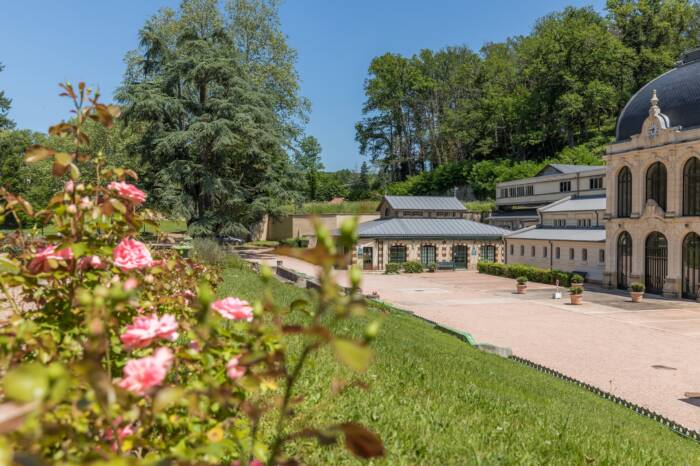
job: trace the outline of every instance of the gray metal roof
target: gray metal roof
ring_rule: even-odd
[[[389,219],[381,219],[358,224],[359,237],[364,238],[451,238],[472,239],[481,238],[496,239],[502,237],[510,231],[501,228],[464,219],[414,219],[393,218]]]
[[[522,239],[545,240],[572,241],[599,242],[604,242],[606,235],[605,229],[601,228],[597,229],[584,229],[572,228],[568,229],[546,228],[528,228],[509,233],[505,239]]]
[[[675,68],[655,78],[640,89],[628,102],[620,114],[616,128],[616,141],[622,141],[628,139],[633,135],[640,133],[644,120],[649,116],[650,101],[653,89],[657,91],[661,112],[668,117],[671,126],[680,126],[684,129],[700,126],[700,62],[697,52],[684,56],[680,64]]]
[[[548,213],[555,212],[584,211],[588,211],[605,210],[606,206],[606,196],[599,196],[597,197],[586,197],[574,198],[561,202],[558,201],[540,208],[540,212],[544,212]]]
[[[499,211],[495,211],[490,214],[489,218],[492,219],[521,219],[519,218],[528,219],[538,219],[539,217],[536,209],[515,209],[517,210]]]
[[[583,165],[561,164],[549,164],[548,167],[551,167],[563,174],[572,174],[585,172],[598,170],[606,168],[602,165],[598,166],[592,165]]]
[[[456,197],[432,196],[397,196],[389,195],[383,197],[393,209],[404,210],[438,210],[463,211],[467,210],[463,204]]]

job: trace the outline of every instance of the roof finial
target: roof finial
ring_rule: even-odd
[[[651,105],[649,111],[650,115],[655,116],[659,114],[660,113],[660,109],[658,105],[659,101],[657,94],[656,89],[652,89],[652,96],[650,100]]]

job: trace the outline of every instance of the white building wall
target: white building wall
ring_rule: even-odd
[[[602,284],[605,260],[605,242],[559,241],[523,239],[506,239],[506,264],[524,264],[546,269],[555,269],[570,272],[586,272],[588,281]],[[570,259],[570,249],[573,249],[574,259]],[[587,252],[587,257],[584,261],[583,254],[584,248]],[[557,257],[557,248],[559,248],[559,257]],[[534,256],[531,250],[535,247]],[[544,251],[545,247],[547,250],[546,257]]]

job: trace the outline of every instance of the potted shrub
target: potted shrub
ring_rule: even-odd
[[[578,274],[573,274],[570,279],[570,283],[572,287],[578,287],[583,288],[583,284],[584,280],[582,276]]]
[[[427,265],[428,272],[435,272],[437,269],[437,264],[434,262],[432,262]]]
[[[645,287],[644,283],[634,282],[636,283],[631,283],[630,288],[630,295],[632,302],[638,303],[642,301],[644,295]]]
[[[572,286],[569,291],[570,295],[571,304],[574,305],[581,305],[582,303],[583,292],[583,288],[579,286]]]
[[[516,294],[525,294],[526,292],[528,279],[524,276],[519,276],[521,277],[516,278],[517,285],[516,286],[517,290]]]

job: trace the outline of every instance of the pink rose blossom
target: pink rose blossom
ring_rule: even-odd
[[[113,441],[111,447],[113,451],[118,452],[119,443],[120,445],[126,438],[135,434],[132,424],[125,425],[127,426],[115,429],[117,434],[115,439],[113,428],[108,428],[105,433],[105,439],[109,441]],[[115,425],[120,424],[123,418],[119,417],[115,421]]]
[[[132,202],[133,204],[138,205],[144,202],[146,198],[146,194],[133,185],[125,182],[118,182],[114,181],[107,185],[108,189],[113,190],[117,192],[119,196]]]
[[[132,277],[130,277],[125,281],[123,286],[125,291],[130,291],[138,287],[138,280]]]
[[[119,243],[113,251],[114,264],[123,271],[127,271],[149,267],[153,261],[152,257],[145,244],[130,238],[125,238]]]
[[[72,193],[74,191],[75,185],[73,181],[71,180],[70,180],[66,182],[64,187],[64,191],[68,193]]]
[[[153,355],[138,359],[132,359],[127,362],[123,372],[124,376],[118,383],[119,386],[137,395],[145,395],[148,390],[161,384],[164,380],[173,363],[173,352],[168,348],[157,348]]]
[[[236,380],[244,375],[247,368],[239,366],[240,356],[235,356],[229,360],[226,366],[226,372],[228,377],[232,380]]]
[[[178,336],[178,323],[173,315],[166,314],[159,318],[155,313],[150,316],[136,316],[131,324],[126,326],[126,329],[120,338],[126,349],[142,348],[147,346],[157,339],[164,339],[174,341]]]
[[[253,309],[247,301],[234,297],[228,297],[221,300],[217,300],[211,304],[211,308],[215,310],[223,317],[230,320],[245,320],[249,322],[253,321]]]
[[[92,207],[92,202],[89,197],[85,196],[86,197],[82,197],[79,204],[81,209],[86,210]]]
[[[36,253],[28,265],[29,271],[33,274],[52,271],[52,269],[48,261],[50,260],[59,261],[67,261],[73,259],[73,254],[71,248],[66,248],[56,251],[56,245],[49,245]]]
[[[106,264],[102,261],[100,257],[96,255],[91,255],[89,256],[85,256],[79,259],[77,265],[78,269],[82,270],[93,269],[100,269],[104,268]]]

